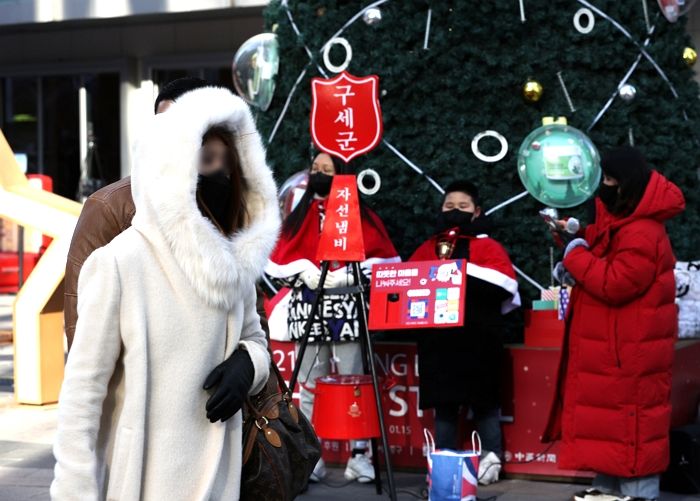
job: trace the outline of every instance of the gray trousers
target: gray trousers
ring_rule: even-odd
[[[360,342],[331,342],[329,343],[320,343],[308,344],[303,360],[296,360],[301,365],[298,378],[300,391],[300,403],[301,411],[311,420],[313,412],[314,394],[306,389],[313,390],[316,385],[316,378],[331,374],[331,361],[335,356],[337,373],[342,375],[357,374],[363,374],[362,354]],[[358,441],[351,441],[351,448],[368,449],[367,440]],[[299,343],[297,343],[297,354],[299,349]]]
[[[593,486],[602,492],[609,493],[618,493],[626,496],[639,497],[652,500],[658,499],[660,495],[660,489],[659,485],[660,479],[660,475],[653,475],[644,477],[632,478],[627,478],[617,477],[601,474],[597,474],[593,481]]]

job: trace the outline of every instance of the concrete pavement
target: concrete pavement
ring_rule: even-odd
[[[51,450],[51,444],[55,433],[57,409],[55,405],[38,407],[15,405],[12,384],[12,345],[2,345],[0,349],[0,501],[49,500],[48,490],[53,474],[52,470],[54,462]]]
[[[0,345],[0,501],[40,501],[49,500],[48,489],[53,476],[53,460],[51,445],[56,429],[57,409],[55,405],[37,407],[16,405],[13,397],[12,344]],[[582,486],[572,484],[518,480],[506,480],[494,485],[480,489],[479,494],[481,500],[514,501],[562,501],[570,499],[572,493],[581,490]],[[388,498],[376,495],[374,485],[352,483],[344,486],[343,469],[330,469],[325,484],[312,484],[306,493],[297,499],[304,501],[370,501]],[[421,499],[421,491],[425,485],[425,474],[400,472],[396,476],[399,501]],[[10,306],[12,297],[0,296],[0,331],[11,328]],[[700,496],[685,496],[663,494],[660,501],[699,501]]]

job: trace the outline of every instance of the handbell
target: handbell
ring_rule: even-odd
[[[439,259],[443,260],[447,259],[451,256],[455,246],[454,242],[447,240],[439,241],[436,247],[436,252]]]

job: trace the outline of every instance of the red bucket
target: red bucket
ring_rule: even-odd
[[[373,388],[371,376],[367,375],[331,375],[317,378],[316,383],[312,420],[313,425],[318,436],[324,439],[344,440],[380,437],[377,409]]]

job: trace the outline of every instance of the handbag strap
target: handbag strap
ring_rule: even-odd
[[[279,388],[282,390],[282,393],[287,395],[291,398],[290,390],[280,371],[271,355],[271,367],[277,378]]]
[[[278,389],[280,389],[284,399],[290,402],[292,401],[292,396],[288,387],[279,369],[274,361],[274,358],[268,341],[268,352],[270,356],[270,367],[271,377],[273,374],[276,376]],[[261,410],[258,410],[249,395],[246,398],[246,404],[250,413],[254,416],[256,420],[263,417]]]
[[[267,344],[267,350],[270,357],[270,366],[273,373],[277,376],[278,386],[282,391],[283,394],[289,395],[290,400],[292,396],[289,389],[276,364],[274,360],[274,356],[270,345],[270,341],[269,335],[266,336]]]

